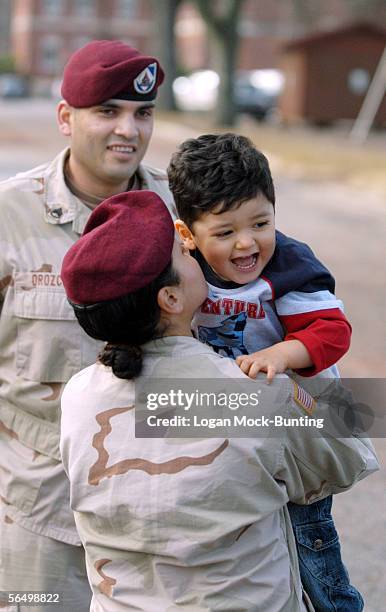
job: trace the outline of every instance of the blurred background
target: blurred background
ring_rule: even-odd
[[[237,113],[247,113],[252,117],[290,124],[304,120],[315,125],[330,125],[341,120],[356,119],[386,43],[386,0],[211,0],[21,0],[0,0],[0,92],[3,97],[21,97],[27,95],[58,96],[63,65],[72,52],[92,39],[118,38],[143,50],[160,56],[167,76],[161,97],[161,107],[171,110],[214,111],[217,123],[231,125]],[[374,119],[376,126],[384,126],[386,121],[386,101],[380,101]]]
[[[92,39],[119,39],[159,57],[167,75],[157,100],[156,130],[145,161],[166,169],[171,154],[182,140],[207,132],[231,130],[248,135],[269,158],[277,192],[277,227],[286,233],[308,243],[336,277],[338,296],[344,301],[346,314],[354,327],[351,350],[339,363],[342,376],[373,379],[386,377],[386,327],[385,322],[386,284],[386,52],[386,0],[165,0],[0,0],[0,179],[49,160],[68,143],[58,133],[54,110],[59,99],[62,69],[71,53]],[[335,500],[335,513],[346,559],[354,582],[366,596],[366,612],[379,612],[386,607],[385,470]],[[382,461],[386,456],[386,442],[375,440]]]

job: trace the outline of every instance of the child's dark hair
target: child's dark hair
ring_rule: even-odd
[[[189,227],[205,212],[209,212],[218,207],[217,214],[236,207],[260,194],[275,206],[275,191],[267,158],[258,150],[248,138],[232,133],[224,134],[206,134],[194,139],[188,139],[181,144],[178,150],[172,157],[167,171],[170,185],[179,216]]]
[[[178,275],[170,263],[164,271],[154,280],[145,287],[116,299],[83,306],[72,304],[76,316],[80,325],[86,333],[94,339],[106,341],[107,344],[99,356],[99,361],[103,364],[112,368],[113,373],[119,378],[126,379],[131,379],[139,375],[142,369],[142,354],[141,345],[149,341],[162,336],[165,330],[160,328],[160,310],[157,300],[157,294],[162,287],[169,285],[174,286],[179,284],[180,280]]]

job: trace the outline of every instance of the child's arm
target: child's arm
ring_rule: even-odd
[[[278,373],[282,371],[285,362],[289,368],[298,370],[302,376],[312,376],[336,363],[349,349],[351,334],[351,327],[342,310],[342,303],[334,296],[335,282],[329,271],[315,256],[307,245],[284,235],[280,232],[276,232],[276,249],[273,257],[260,276],[269,283],[277,315],[284,329],[284,341],[273,346],[248,356],[241,356],[236,360],[239,365],[244,362],[242,370],[248,374],[253,362],[257,363],[251,371],[254,378],[259,370],[267,371],[268,365]],[[303,350],[298,345],[282,346],[296,340],[301,345]],[[259,367],[262,358],[265,362]]]
[[[328,309],[290,315],[278,315],[286,333],[284,341],[298,340],[306,347],[311,359],[311,365],[298,372],[303,376],[312,376],[333,365],[346,354],[350,345],[352,328],[348,320],[339,308]]]
[[[288,368],[295,370],[303,376],[312,376],[336,363],[347,351],[349,347],[351,334],[351,326],[340,309],[334,308],[293,315],[278,316],[286,330],[285,340],[266,349],[247,355],[239,356],[235,361],[250,378],[255,378],[259,371],[267,371],[267,377],[270,382],[275,374],[283,372]]]

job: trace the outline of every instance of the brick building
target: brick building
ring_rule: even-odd
[[[149,46],[153,25],[149,2],[138,0],[12,0],[11,45],[17,69],[22,74],[49,80],[60,75],[67,59],[72,52],[94,38],[105,39],[117,38],[146,50]]]
[[[353,19],[358,17],[359,3],[355,7],[345,0],[308,0],[302,4],[289,0],[284,1],[272,0],[246,0],[239,25],[240,43],[238,58],[238,69],[247,70],[266,68],[279,68],[282,46],[290,39],[294,39],[316,30],[329,31],[353,21]],[[190,2],[183,2],[179,11],[176,27],[180,64],[188,71],[209,67],[216,68],[213,50],[207,28],[194,4]],[[369,0],[367,11],[364,3],[361,9],[361,13],[366,13],[366,17],[375,23],[386,22],[386,5],[384,0]],[[216,0],[211,1],[214,5]]]
[[[64,64],[71,53],[89,40],[97,38],[116,38],[132,44],[149,53],[158,53],[159,38],[152,0],[2,0],[11,10],[10,52],[14,56],[18,72],[47,82],[60,75]],[[240,24],[240,44],[238,62],[238,69],[250,70],[258,68],[278,68],[280,61],[280,51],[284,41],[301,36],[315,28],[327,30],[344,24],[352,18],[347,0],[313,0],[300,4],[292,1],[264,0],[246,0]],[[215,57],[206,26],[193,2],[184,0],[179,8],[175,28],[177,40],[177,59],[179,68],[187,72],[201,68],[216,67]],[[379,3],[379,10],[371,16],[376,20],[386,18],[386,6],[383,0],[370,0]],[[222,0],[218,0],[220,9]],[[156,0],[161,3],[167,0]]]
[[[289,42],[283,50],[283,57],[281,65],[285,78],[285,84],[279,103],[282,117],[285,122],[292,123],[305,120],[318,124],[328,124],[339,119],[356,119],[383,52],[386,47],[386,28],[363,22],[350,25],[327,32],[318,32]],[[375,123],[379,125],[386,125],[386,99],[384,99],[377,112]]]

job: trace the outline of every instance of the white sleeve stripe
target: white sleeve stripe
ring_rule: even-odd
[[[291,292],[276,300],[275,305],[278,316],[293,315],[321,310],[334,309],[338,308],[343,312],[344,310],[343,303],[327,290],[310,293],[300,292]]]

